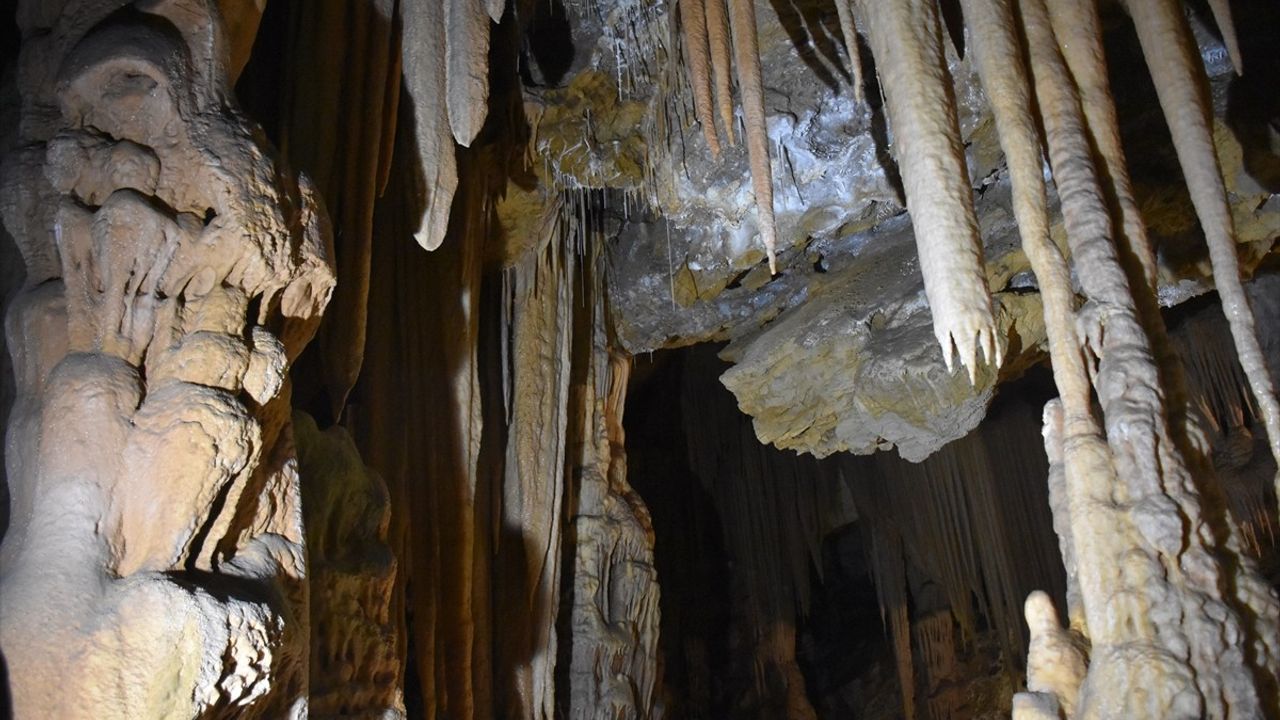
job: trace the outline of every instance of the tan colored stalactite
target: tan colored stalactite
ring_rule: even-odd
[[[1121,708],[1125,714],[1176,716],[1252,716],[1261,712],[1259,694],[1274,686],[1271,648],[1275,646],[1276,600],[1229,541],[1217,548],[1202,516],[1195,482],[1169,429],[1154,359],[1111,235],[1109,216],[1092,160],[1083,114],[1055,40],[1043,0],[1022,0],[1021,9],[1052,164],[1074,260],[1088,302],[1080,321],[1090,351],[1099,359],[1095,382],[1118,482],[1108,488],[1068,465],[1067,483],[1081,590],[1094,651],[1080,711],[1087,717]],[[1222,574],[1232,573],[1233,594],[1222,596]],[[1099,509],[1110,506],[1121,511],[1107,520]],[[1230,563],[1220,565],[1215,554],[1235,555]],[[1157,617],[1180,618],[1177,623],[1154,624]],[[1128,560],[1121,565],[1113,563],[1120,554]],[[1146,695],[1132,692],[1141,685]]]
[[[705,16],[709,42],[708,46],[718,112],[728,145],[735,146],[735,116],[733,105],[731,35],[726,0],[704,0]]]
[[[287,52],[290,65],[300,71],[285,96],[281,122],[281,147],[293,165],[313,179],[321,195],[332,200],[330,211],[337,236],[342,238],[335,252],[338,280],[332,305],[318,336],[319,358],[334,418],[342,417],[347,397],[361,372],[366,342],[374,205],[389,171],[391,146],[396,127],[396,108],[400,91],[400,49],[394,25],[394,3],[389,0],[352,5],[341,0],[327,0],[293,5]]]
[[[407,99],[414,104],[414,130],[419,162],[414,170],[423,207],[422,216],[413,238],[426,250],[434,250],[440,246],[447,230],[450,211],[458,182],[457,166],[448,103],[440,101],[447,96],[446,66],[449,60],[446,49],[444,8],[439,0],[417,0],[399,3],[402,32],[402,62]]]
[[[996,327],[983,264],[983,249],[973,205],[971,189],[943,55],[940,21],[934,0],[904,0],[900,2],[859,1],[885,94],[889,121],[894,134],[894,150],[902,176],[936,336],[948,368],[952,368],[955,352],[976,383],[979,348],[987,364],[999,366],[1005,341]]]
[[[693,93],[695,113],[712,156],[719,156],[720,147],[716,131],[713,107],[710,51],[704,2],[700,0],[680,0],[679,7],[686,66]]]
[[[764,106],[764,94],[754,4],[752,0],[728,0],[731,18],[733,47],[743,111],[744,123],[759,234],[768,258],[770,273],[777,274],[776,251],[776,229],[773,204],[773,185],[770,161],[768,129]]]
[[[455,305],[455,312],[442,314],[437,331],[448,347],[435,356],[441,364],[435,370],[434,396],[440,399],[439,412],[428,420],[433,446],[428,463],[435,479],[433,492],[438,544],[431,549],[438,574],[436,628],[445,652],[435,654],[436,670],[445,683],[437,697],[442,716],[465,718],[492,717],[491,618],[488,584],[491,576],[492,503],[490,479],[479,476],[480,444],[483,430],[478,353],[483,254],[483,245],[473,240],[482,236],[485,220],[485,191],[479,173],[472,173],[473,180],[460,188],[454,227],[461,242],[434,267],[437,298],[428,307]]]
[[[854,16],[851,3],[855,0],[835,0],[842,34],[850,64],[851,78],[856,102],[860,104],[865,102],[865,91],[862,65]]]
[[[1096,183],[1083,118],[1064,62],[1058,51],[1043,0],[1021,0],[1022,17],[1054,172],[1076,266],[1087,269],[1082,275],[1086,294],[1092,303],[1109,303],[1108,333],[1137,346],[1128,352],[1140,354],[1143,337],[1133,309],[1126,281],[1110,241],[1109,215]],[[1151,623],[1149,601],[1144,594],[1158,587],[1160,571],[1153,558],[1139,554],[1141,561],[1116,566],[1112,560],[1118,548],[1141,543],[1127,516],[1118,512],[1100,528],[1088,518],[1107,515],[1093,510],[1101,502],[1128,498],[1122,487],[1115,490],[1096,482],[1103,474],[1078,475],[1087,485],[1075,485],[1070,474],[1076,469],[1067,460],[1069,510],[1076,544],[1076,559],[1090,636],[1098,650],[1123,645],[1151,647],[1147,657],[1148,689],[1154,705],[1146,708],[1133,707],[1131,712],[1172,711],[1175,702],[1192,683],[1189,669],[1158,645],[1157,628]],[[1105,404],[1115,396],[1116,387],[1106,387],[1101,381],[1117,382],[1108,369],[1098,371],[1105,411],[1113,409]],[[1173,513],[1167,500],[1156,506],[1166,513]],[[1119,677],[1130,671],[1123,667],[1108,670]],[[1125,681],[1117,676],[1106,682],[1123,687]],[[1153,368],[1144,383],[1155,382],[1156,375]],[[1114,427],[1115,417],[1108,417],[1108,430]],[[1097,331],[1085,335],[1095,340]],[[1130,674],[1128,682],[1138,681]]]
[[[1104,190],[1109,192],[1118,212],[1123,239],[1141,266],[1143,276],[1152,290],[1156,287],[1158,269],[1155,252],[1135,197],[1120,139],[1120,133],[1115,104],[1111,91],[1102,42],[1102,30],[1096,0],[1062,0],[1047,3],[1052,27],[1069,71],[1077,86],[1089,134],[1110,183]]]
[[[1213,141],[1213,121],[1205,94],[1203,70],[1179,3],[1165,0],[1126,3],[1134,22],[1192,199],[1203,230],[1212,265],[1214,281],[1236,346],[1237,354],[1263,418],[1273,456],[1280,465],[1280,404],[1259,343],[1254,315],[1244,291],[1236,249],[1234,224]],[[1280,473],[1276,474],[1276,487],[1280,490]]]
[[[522,717],[549,720],[555,717],[555,667],[558,643],[556,621],[560,605],[563,503],[565,494],[573,302],[576,256],[558,237],[551,237],[544,250],[533,252],[512,271],[506,308],[510,329],[510,410],[508,443],[502,490],[502,529],[498,539],[496,569],[503,579],[503,590],[496,596],[498,619],[509,618],[518,631],[496,635],[496,666],[513,676],[503,695],[494,700],[500,717]],[[558,235],[558,226],[548,231]]]
[[[1232,11],[1229,0],[1208,0],[1208,4],[1221,35],[1234,69],[1237,75],[1242,75],[1244,71],[1243,57],[1241,51]]]
[[[289,416],[288,368],[312,335],[333,288],[328,225],[311,187],[282,173],[235,108],[216,10],[210,2],[152,3],[120,13],[118,2],[89,2],[18,13],[49,24],[25,24],[19,88],[25,99],[20,149],[4,161],[3,219],[23,252],[30,283],[9,309],[19,397],[9,426],[8,447],[21,457],[8,476],[15,511],[0,554],[0,631],[13,712],[18,717],[300,717],[307,703],[307,574],[299,479]]]
[[[444,27],[446,103],[452,136],[460,146],[468,147],[480,132],[486,115],[489,91],[488,80],[488,60],[490,37],[490,18],[486,0],[415,0],[428,3],[443,2]],[[416,111],[422,111],[421,104],[424,99],[418,98],[415,107]],[[438,97],[429,102],[440,102]]]

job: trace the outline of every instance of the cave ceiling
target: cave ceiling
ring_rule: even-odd
[[[671,60],[674,22],[671,3],[557,4],[535,14],[526,54],[526,111],[532,127],[532,168],[542,181],[534,191],[511,190],[501,213],[510,238],[538,234],[520,231],[557,192],[577,192],[588,198],[610,241],[609,295],[617,339],[633,354],[703,342],[728,342],[722,356],[735,364],[721,379],[752,417],[760,440],[821,456],[845,450],[861,454],[894,447],[915,462],[972,429],[983,417],[997,386],[1045,358],[1045,335],[1036,280],[1019,242],[1010,181],[991,110],[966,45],[972,39],[945,2],[945,54],[993,299],[994,320],[1008,347],[1002,367],[977,366],[972,383],[962,368],[949,370],[934,338],[932,319],[871,51],[862,41],[865,99],[860,102],[836,15],[828,4],[812,0],[755,2],[772,174],[778,272],[771,275],[760,233],[740,108],[735,117],[733,146],[722,137],[715,155],[697,121],[684,64]],[[1158,299],[1166,308],[1213,289],[1202,237],[1134,31],[1119,8],[1104,5],[1105,40],[1121,131],[1139,204],[1158,248]],[[1245,162],[1242,144],[1264,120],[1251,118],[1238,98],[1248,92],[1209,16],[1189,15],[1208,75],[1216,124],[1214,137],[1233,214],[1242,272],[1247,278],[1271,251],[1280,230],[1280,209],[1265,171]],[[1064,246],[1060,212],[1050,189],[1052,236]]]

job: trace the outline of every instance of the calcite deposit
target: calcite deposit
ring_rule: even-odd
[[[6,459],[11,513],[0,562],[0,635],[16,717],[302,717],[308,704],[307,560],[300,481],[290,425],[287,368],[310,338],[333,289],[328,222],[312,187],[281,169],[235,106],[216,11],[205,3],[168,2],[122,8],[105,3],[24,5],[19,17],[26,38],[19,66],[22,111],[18,144],[4,161],[4,222],[26,261],[26,282],[8,310],[7,328],[18,390],[8,425]]]

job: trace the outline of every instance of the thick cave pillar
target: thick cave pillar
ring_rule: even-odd
[[[5,441],[13,520],[0,551],[0,634],[16,718],[302,717],[307,711],[308,593],[299,477],[290,420],[287,368],[310,338],[333,289],[327,221],[308,185],[281,171],[235,107],[218,13],[207,0],[21,2],[18,15],[24,39],[18,74],[22,100],[19,144],[3,163],[3,219],[24,257],[27,283],[5,318],[19,392]]]

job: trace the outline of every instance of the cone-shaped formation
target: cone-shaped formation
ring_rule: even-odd
[[[715,125],[712,95],[712,76],[706,13],[703,0],[682,0],[679,4],[682,34],[686,64],[692,89],[696,116],[702,128],[704,137],[713,156],[719,156],[720,147]]]
[[[1005,341],[996,328],[983,262],[983,250],[973,206],[973,199],[944,59],[940,16],[934,0],[909,0],[893,2],[861,1],[861,7],[885,95],[889,121],[894,134],[894,147],[906,194],[907,205],[915,232],[921,267],[934,324],[934,332],[950,369],[956,352],[972,378],[976,377],[979,349],[987,363],[1000,366]]]
[[[448,219],[458,181],[454,142],[467,147],[479,133],[488,109],[488,66],[490,7],[480,0],[415,0],[399,4],[403,37],[402,41],[405,88],[414,107],[415,136],[419,165],[416,172],[424,211],[414,238],[424,249],[433,250],[440,246],[448,226]]]
[[[776,274],[776,230],[774,218],[772,173],[770,163],[768,127],[764,109],[764,92],[758,45],[757,29],[754,4],[752,0],[729,0],[734,55],[738,73],[738,83],[741,94],[746,140],[760,236],[767,255],[771,274]]]

